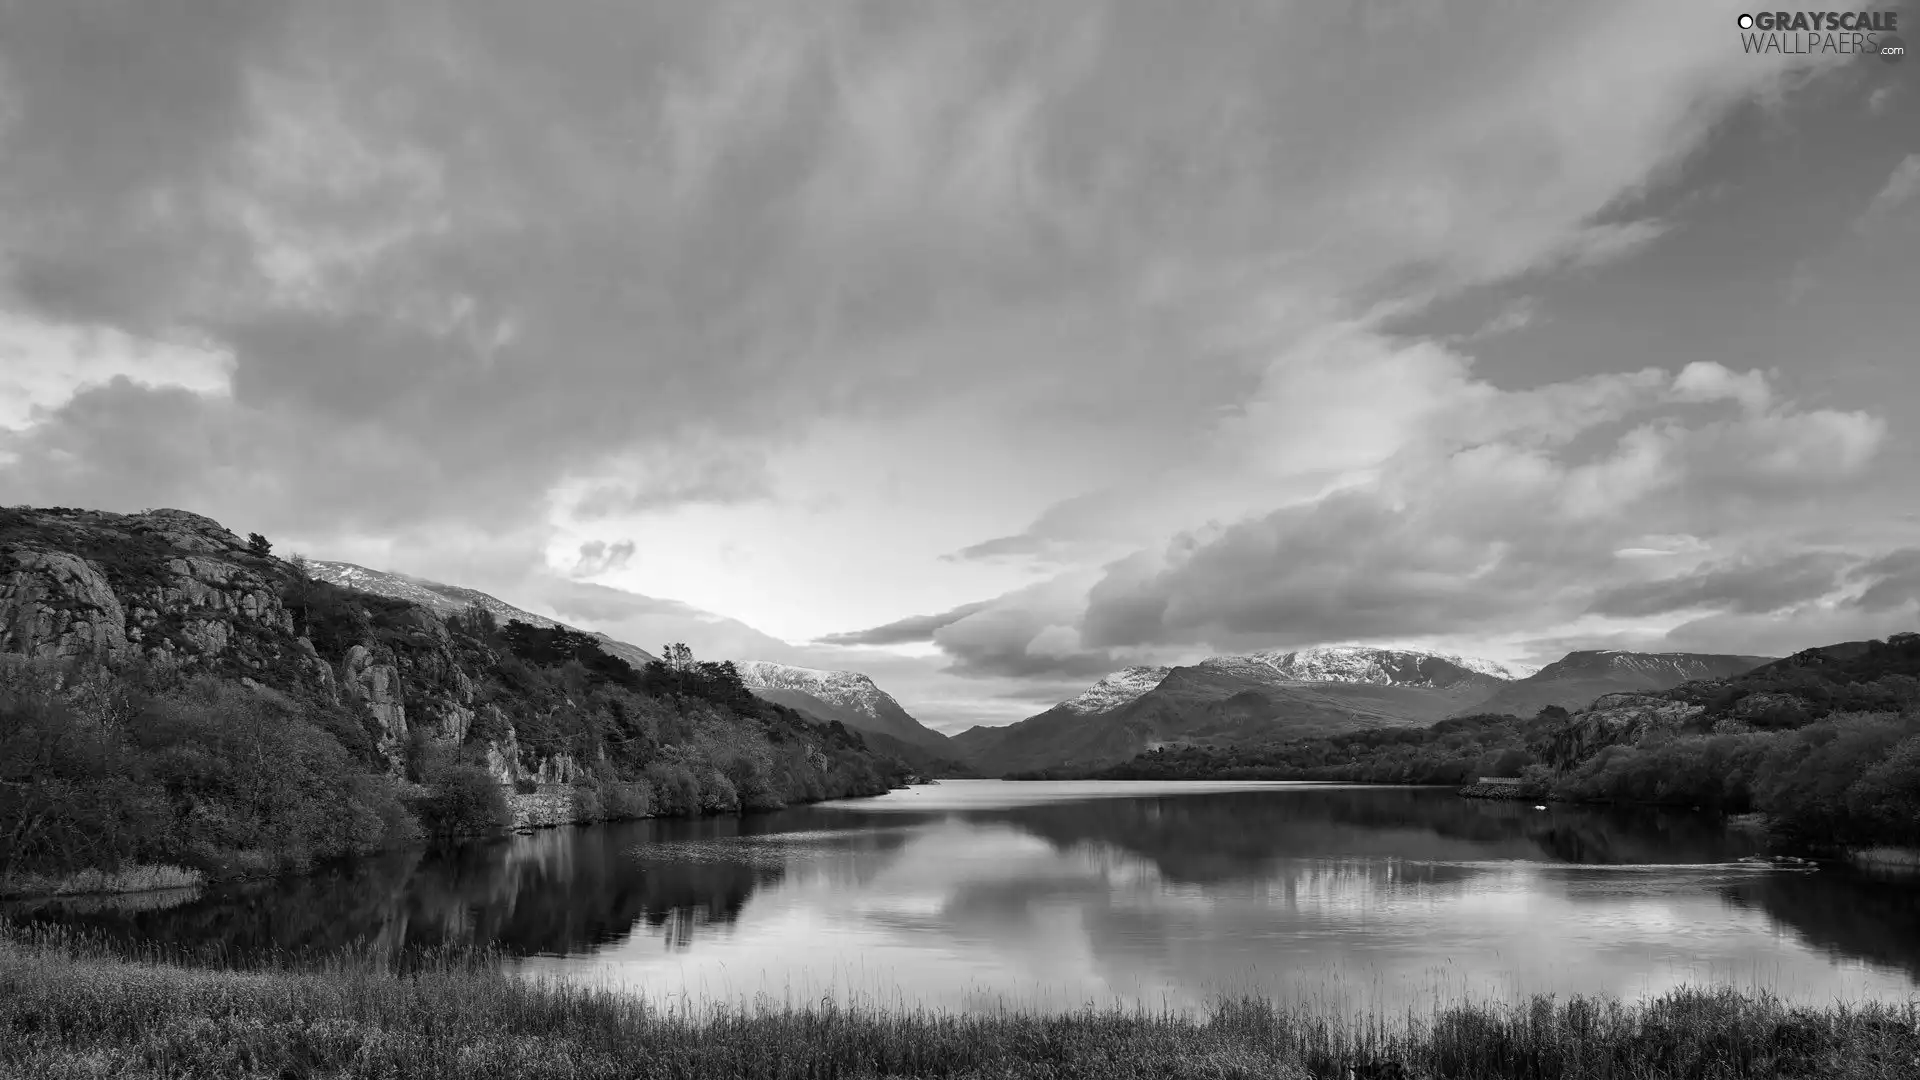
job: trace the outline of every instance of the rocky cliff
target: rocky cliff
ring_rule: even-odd
[[[0,509],[0,651],[47,661],[115,665],[141,660],[190,674],[206,674],[358,716],[391,773],[403,773],[414,744],[423,742],[461,751],[504,784],[580,784],[608,754],[606,709],[635,731],[619,742],[629,770],[646,767],[650,753],[665,767],[711,769],[706,760],[766,759],[767,722],[699,702],[661,703],[644,697],[607,703],[607,676],[638,693],[634,667],[600,640],[549,624],[542,632],[563,634],[576,653],[596,665],[596,675],[540,675],[500,634],[490,613],[487,628],[453,632],[460,618],[419,603],[333,585],[258,550],[211,518],[171,508],[124,515],[88,509]],[[802,717],[778,711],[781,722],[809,739]],[[822,733],[862,755],[857,736]],[[539,661],[559,665],[572,655]]]

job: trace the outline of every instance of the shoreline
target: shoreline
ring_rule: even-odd
[[[249,870],[222,874],[164,864],[132,864],[112,872],[91,867],[63,874],[22,873],[0,879],[0,904],[95,899],[197,889],[204,886],[312,873],[324,865],[357,857],[343,856],[300,869]],[[553,819],[530,821],[522,817],[514,799],[549,799],[550,793],[523,795],[505,794],[515,819],[495,830],[406,844],[366,853],[365,857],[417,849],[429,849],[442,844],[509,840],[516,836],[532,836],[542,831],[653,820],[697,820],[730,816],[747,817],[780,812],[793,806],[809,806],[815,802],[794,803],[776,810],[741,810],[691,815],[649,815],[595,820]],[[877,798],[880,794],[835,796],[839,798]]]

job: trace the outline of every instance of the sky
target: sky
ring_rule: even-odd
[[[191,509],[299,552],[466,585],[647,647],[684,639],[701,655],[867,671],[926,723],[951,731],[1026,717],[1118,667],[1261,649],[1369,642],[1536,663],[1595,647],[1769,654],[1920,627],[1920,366],[1913,322],[1920,281],[1920,66],[1858,55],[1743,52],[1733,2],[1459,2],[754,2],[111,0],[92,4],[0,3],[0,504]],[[1920,10],[1892,9],[1920,37]]]

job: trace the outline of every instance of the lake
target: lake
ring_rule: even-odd
[[[1825,867],[1811,873],[1743,863],[1761,843],[1704,815],[1472,801],[1444,789],[1310,784],[947,781],[862,800],[847,800],[745,818],[665,820],[558,830],[441,851],[395,853],[310,875],[206,889],[193,896],[15,906],[16,918],[57,919],[174,943],[298,949],[368,941],[381,948],[453,942],[500,946],[527,972],[624,986],[664,1002],[839,1000],[966,1009],[1073,1009],[1091,1002],[1192,1010],[1221,994],[1251,992],[1335,1009],[1426,1009],[1438,1000],[1502,998],[1535,992],[1640,995],[1684,984],[1729,983],[1811,1002],[1920,996],[1920,879]]]

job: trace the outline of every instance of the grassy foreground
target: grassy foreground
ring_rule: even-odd
[[[1115,1011],[1052,1017],[867,1011],[828,1007],[717,1012],[700,1019],[661,1012],[628,995],[505,976],[484,953],[417,954],[396,968],[368,953],[236,959],[128,948],[60,930],[0,924],[0,1076],[56,1080],[69,1077],[175,1077],[782,1078],[1211,1078],[1345,1077],[1349,1065],[1396,1060],[1414,1077],[1798,1077],[1894,1078],[1920,1075],[1920,1038],[1914,1006],[1802,1009],[1730,991],[1682,991],[1640,1005],[1582,999],[1448,1010],[1432,1017],[1377,1018],[1352,1024],[1254,1001],[1223,1002],[1205,1019]]]

